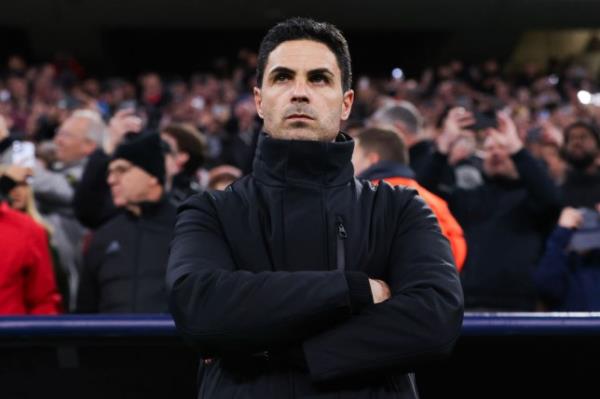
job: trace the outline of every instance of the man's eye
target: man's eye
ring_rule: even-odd
[[[314,75],[310,77],[311,82],[318,83],[328,83],[329,81],[328,77],[324,75],[318,74],[319,75]]]
[[[276,75],[274,80],[277,82],[282,82],[286,81],[290,79],[290,75],[288,74],[282,74],[284,73]]]

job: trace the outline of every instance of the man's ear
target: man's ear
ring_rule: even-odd
[[[261,89],[257,87],[254,87],[253,90],[255,106],[256,106],[257,113],[261,119],[263,119],[262,104],[262,100]]]
[[[341,119],[346,121],[349,117],[351,112],[352,106],[354,99],[354,92],[353,90],[349,90],[344,93],[343,97],[342,110]]]

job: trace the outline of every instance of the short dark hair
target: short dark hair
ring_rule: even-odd
[[[409,157],[407,148],[402,138],[396,133],[390,130],[378,128],[368,128],[357,135],[358,145],[360,147],[366,152],[374,152],[378,154],[381,161],[393,161],[405,165],[409,165]]]
[[[173,138],[177,143],[179,150],[188,154],[189,158],[185,164],[183,169],[184,175],[193,176],[204,163],[206,156],[206,146],[204,138],[200,132],[193,126],[186,124],[171,124],[162,128],[160,132]]]
[[[306,39],[321,43],[327,46],[334,54],[341,72],[342,87],[344,91],[350,90],[352,83],[351,59],[348,44],[341,31],[331,24],[326,22],[318,22],[314,20],[306,18],[297,17],[280,22],[269,30],[261,42],[258,55],[257,68],[257,85],[261,88],[264,72],[268,58],[271,52],[282,43],[287,41],[300,40]]]

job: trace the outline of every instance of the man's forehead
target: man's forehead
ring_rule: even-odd
[[[312,40],[304,39],[300,40],[294,40],[282,42],[270,53],[267,61],[266,70],[269,73],[278,68],[285,68],[296,71],[301,70],[327,69],[334,73],[339,73],[340,69],[335,54],[323,43]]]
[[[61,130],[67,130],[72,133],[79,132],[84,132],[88,127],[90,123],[88,119],[80,117],[72,116],[65,121],[61,127]]]
[[[109,167],[109,169],[119,168],[123,168],[123,167],[127,168],[133,166],[133,164],[125,159],[119,158],[110,162]]]

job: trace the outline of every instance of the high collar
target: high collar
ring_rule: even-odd
[[[157,201],[147,201],[141,202],[136,205],[140,207],[141,213],[138,215],[126,208],[125,209],[128,216],[134,219],[153,219],[155,218],[162,219],[164,215],[166,209],[168,209],[168,200],[166,195],[164,195]]]
[[[411,168],[403,164],[391,161],[380,161],[363,171],[358,177],[362,179],[372,180],[376,180],[394,177],[400,177],[414,179],[415,175]]]
[[[354,144],[353,140],[343,133],[339,134],[334,142],[327,142],[296,140],[285,140],[275,139],[262,132],[259,139],[253,165],[253,176],[258,180],[271,185],[293,185],[332,186],[344,184],[353,179],[353,167],[351,161]]]

